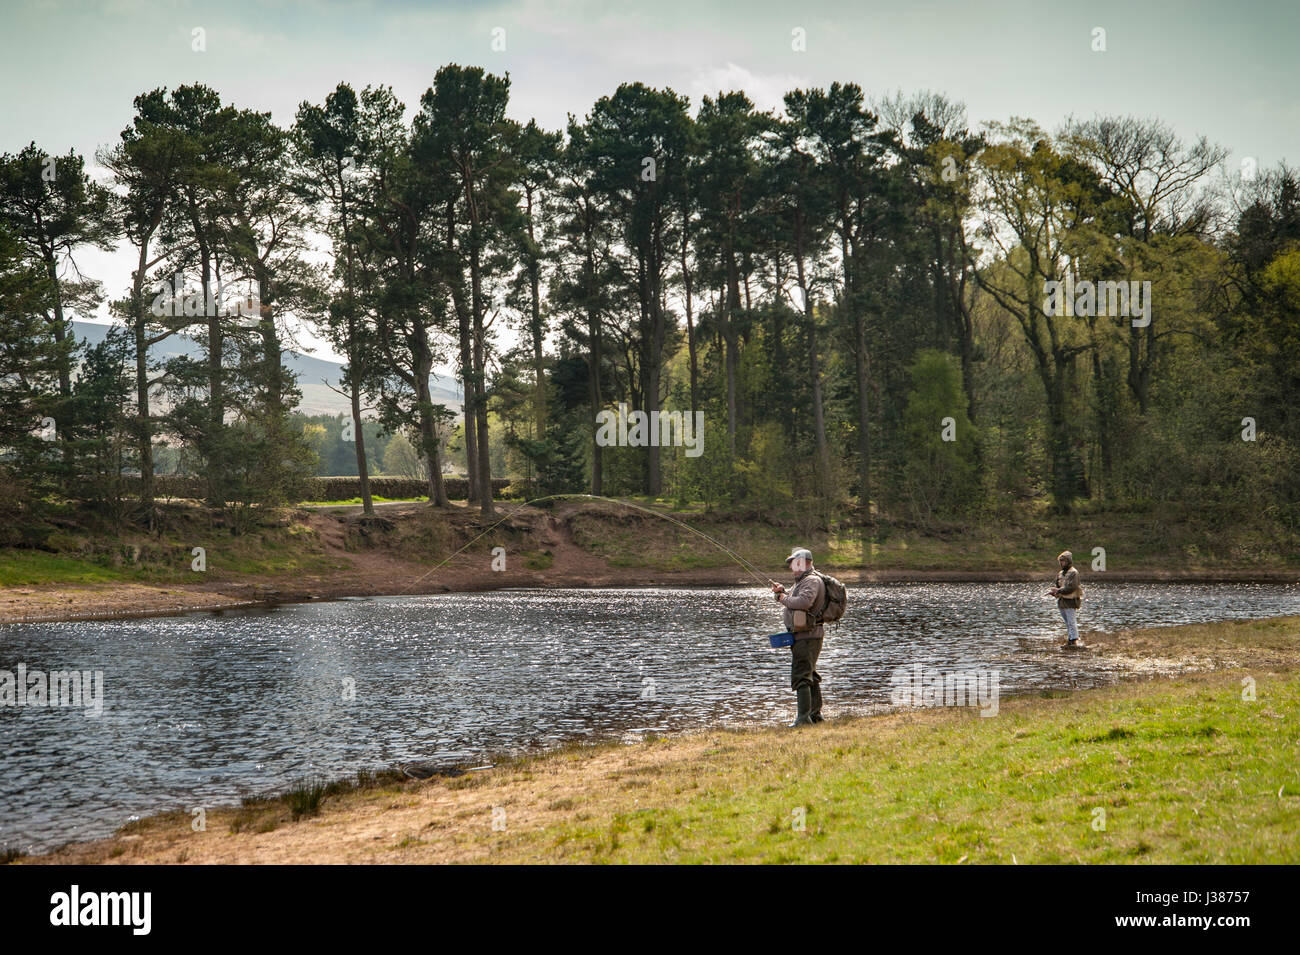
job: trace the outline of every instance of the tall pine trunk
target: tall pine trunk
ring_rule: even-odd
[[[802,219],[800,215],[796,227],[796,252],[795,256],[796,274],[803,299],[803,306],[808,345],[809,363],[813,401],[814,426],[817,458],[817,475],[820,486],[817,491],[824,493],[830,488],[830,457],[825,428],[824,407],[813,303],[807,280],[804,259]]]
[[[429,471],[428,483],[430,504],[436,507],[448,507],[449,503],[442,474],[437,425],[433,411],[433,405],[429,377],[432,370],[433,360],[431,353],[426,346],[421,351],[416,364],[416,387],[419,412],[421,440]]]
[[[222,358],[224,347],[224,330],[216,308],[208,308],[213,299],[211,292],[212,284],[211,260],[207,248],[201,245],[201,290],[204,310],[214,312],[207,316],[207,328],[208,346],[207,363],[209,394],[208,419],[208,480],[209,488],[208,503],[214,507],[225,507],[226,465],[223,438],[225,404]]]
[[[594,239],[589,215],[584,218],[584,241],[585,245],[584,282],[590,358],[589,371],[589,390],[592,412],[592,456],[591,493],[597,495],[603,494],[603,466],[602,449],[597,440],[596,417],[602,409],[603,398],[601,382],[602,343],[600,314],[594,303],[596,277]]]
[[[477,423],[475,411],[477,402],[470,341],[471,335],[468,316],[459,316],[459,347],[461,364],[460,373],[463,395],[462,415],[466,458],[467,492],[467,503],[479,503]]]
[[[340,186],[341,201],[340,206],[346,261],[348,342],[346,351],[350,370],[354,379],[350,395],[351,411],[355,441],[354,445],[364,516],[374,516],[374,507],[370,485],[364,440],[360,395],[361,368],[358,363],[361,355],[355,304],[355,270],[342,160],[340,158],[336,171]]]
[[[724,301],[722,331],[723,329],[726,396],[728,413],[728,441],[730,454],[734,459],[736,452],[737,402],[736,395],[736,370],[738,363],[738,351],[736,339],[735,317],[739,302],[739,283],[734,252],[731,247],[731,240],[729,236],[725,253],[727,285]]]
[[[544,332],[542,323],[540,297],[540,267],[534,230],[533,189],[527,189],[527,228],[529,243],[529,272],[531,317],[530,328],[532,340],[535,383],[534,409],[536,433],[535,440],[542,441],[545,437],[547,412],[543,344]]]
[[[869,378],[869,358],[867,350],[866,325],[864,317],[855,308],[854,319],[855,345],[855,370],[858,394],[858,467],[859,501],[866,512],[870,513],[870,413],[868,396]]]
[[[648,274],[648,284],[651,327],[651,338],[648,359],[646,363],[646,391],[644,399],[647,421],[655,421],[660,407],[660,384],[666,332],[661,287],[664,258],[664,250],[662,238],[662,222],[656,218]],[[647,490],[652,497],[658,497],[662,492],[661,450],[657,439],[648,449],[648,461]]]
[[[155,529],[156,516],[149,389],[148,362],[147,312],[144,302],[144,281],[148,266],[149,235],[141,239],[138,263],[133,275],[132,298],[132,328],[135,346],[136,391],[137,408],[136,415],[136,433],[140,474],[139,498],[147,525],[151,531]]]
[[[681,255],[681,260],[684,290],[690,385],[690,411],[693,419],[699,406],[698,397],[698,376],[697,351],[693,312],[693,280],[688,264],[687,242],[684,234]]]
[[[68,330],[63,308],[60,284],[57,273],[57,266],[52,249],[45,256],[46,271],[53,293],[52,307],[54,312],[53,331],[55,340],[59,347],[58,371],[60,397],[66,400],[70,398],[72,393],[71,380],[71,358],[66,349],[62,347],[67,338]]]
[[[473,374],[476,392],[474,407],[477,425],[478,487],[482,515],[489,516],[494,513],[491,477],[485,358],[485,332],[483,322],[484,307],[481,283],[481,232],[478,219],[477,205],[471,181],[467,176],[465,189],[470,223],[470,301],[473,337],[472,344]]]

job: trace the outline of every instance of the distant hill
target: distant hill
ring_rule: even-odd
[[[332,390],[329,386],[337,387],[342,366],[338,363],[287,350],[283,353],[285,365],[296,375],[303,398],[296,410],[308,415],[350,415],[350,403],[345,397]],[[181,355],[196,357],[200,355],[199,344],[184,335],[176,335],[154,345],[150,351],[151,360],[162,361]],[[442,404],[459,413],[462,407],[462,395],[458,384],[454,380],[435,377],[431,386],[433,401]],[[110,325],[73,321],[73,330],[77,338],[94,345],[104,341]]]

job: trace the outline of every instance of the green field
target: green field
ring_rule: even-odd
[[[732,738],[721,734],[700,761],[655,763],[598,781],[597,788],[622,788],[625,797],[614,811],[578,812],[572,821],[500,839],[491,856],[505,860],[748,862],[1192,863],[1199,862],[1295,863],[1300,860],[1300,774],[1294,754],[1300,737],[1300,678],[1262,680],[1257,703],[1243,703],[1237,678],[1127,687],[1068,698],[1018,701],[988,720],[966,711],[927,713],[901,720],[860,720],[791,735],[775,731]]]

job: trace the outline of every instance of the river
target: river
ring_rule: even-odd
[[[0,626],[0,669],[102,671],[102,712],[51,706],[0,706],[0,846],[38,851],[69,841],[106,836],[128,819],[160,810],[231,804],[243,796],[279,791],[308,776],[335,778],[402,762],[452,766],[483,761],[496,753],[533,751],[571,740],[789,720],[794,706],[788,683],[789,651],[769,649],[765,636],[782,628],[771,596],[755,590],[699,589],[535,590],[345,600],[161,618]],[[917,663],[943,670],[998,670],[1001,693],[1094,686],[1121,678],[1121,663],[1055,649],[1064,631],[1053,600],[1041,597],[1046,584],[926,584],[851,589],[847,619],[830,631],[820,664],[828,716],[889,705],[891,673]],[[1092,576],[1080,619],[1083,632],[1300,613],[1300,586],[1259,584],[1107,584]]]

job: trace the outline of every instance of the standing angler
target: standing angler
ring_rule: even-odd
[[[1067,648],[1073,649],[1082,647],[1077,626],[1076,613],[1080,606],[1083,593],[1078,571],[1072,564],[1072,555],[1070,551],[1063,551],[1058,557],[1060,572],[1056,579],[1054,587],[1049,590],[1049,595],[1057,597],[1058,608],[1065,622],[1067,629]]]
[[[786,629],[795,636],[792,646],[791,685],[797,695],[797,716],[791,727],[822,722],[821,676],[815,669],[825,633],[820,617],[826,603],[826,587],[820,575],[814,571],[811,551],[796,547],[785,562],[795,575],[795,586],[788,593],[781,584],[773,584],[772,589],[776,600],[784,606],[783,616]]]

